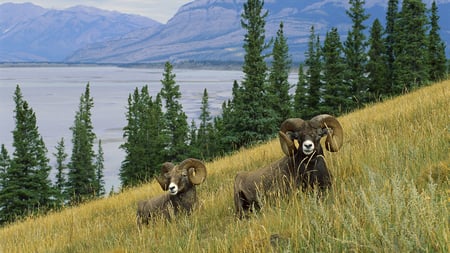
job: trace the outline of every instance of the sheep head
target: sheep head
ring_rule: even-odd
[[[168,162],[164,163],[161,168],[161,174],[156,178],[161,187],[164,191],[168,191],[170,195],[176,195],[188,189],[193,185],[197,185],[202,183],[206,177],[207,174],[205,165],[199,160],[192,158],[190,158],[185,160],[178,165]]]
[[[343,141],[343,132],[342,127],[335,117],[326,114],[322,114],[316,116],[309,121],[305,121],[299,118],[291,118],[286,120],[281,124],[281,128],[279,132],[279,138],[282,150],[288,156],[293,156],[298,152],[298,148],[295,145],[294,140],[297,140],[304,155],[310,155],[317,150],[321,150],[320,141],[326,134],[325,146],[328,151],[332,152],[336,152],[341,148]]]

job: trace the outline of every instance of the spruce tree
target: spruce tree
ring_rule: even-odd
[[[355,107],[365,103],[368,101],[367,90],[367,82],[366,73],[367,55],[366,51],[367,43],[365,33],[366,26],[363,23],[370,17],[365,12],[364,6],[365,2],[364,0],[349,0],[350,9],[346,11],[352,22],[352,28],[348,33],[346,41],[344,43],[344,50],[347,68],[346,66],[347,71],[345,73],[345,79],[350,88],[350,94],[354,99],[355,103],[353,107]]]
[[[395,36],[396,31],[395,29],[398,16],[398,12],[399,2],[398,0],[388,0],[388,7],[386,17],[385,40],[385,44],[387,67],[387,77],[386,75],[387,82],[386,93],[392,96],[395,92],[394,75],[394,64],[395,58],[394,51],[396,35]]]
[[[218,145],[223,152],[227,153],[238,148],[238,137],[236,134],[237,129],[235,128],[238,118],[241,116],[236,113],[235,104],[241,100],[240,98],[241,88],[236,80],[234,80],[232,90],[232,99],[223,102],[222,107],[222,113],[220,117],[216,117],[214,125],[218,135],[220,142]]]
[[[3,202],[4,200],[1,196],[3,193],[2,189],[4,188],[7,183],[8,178],[7,177],[7,172],[9,169],[11,161],[7,150],[4,144],[1,145],[0,156],[0,207],[4,206]],[[8,221],[0,209],[0,225],[5,223],[8,222]]]
[[[286,37],[284,36],[283,27],[283,22],[281,22],[275,39],[272,54],[273,59],[271,68],[270,68],[268,93],[270,97],[270,107],[274,109],[277,122],[275,123],[279,125],[292,114],[292,99],[289,93],[290,87],[288,80],[292,61],[289,55],[289,50]]]
[[[66,160],[68,156],[68,155],[65,151],[65,147],[64,138],[61,138],[56,147],[56,153],[52,153],[56,159],[56,180],[55,185],[57,205],[63,205],[68,199],[67,193],[65,187],[67,183],[66,180],[66,171],[67,167]]]
[[[431,81],[439,81],[445,79],[447,76],[446,64],[445,45],[441,38],[439,34],[440,29],[439,25],[439,21],[438,8],[435,0],[432,3],[431,9],[430,24],[431,28],[428,37],[428,52],[429,76]]]
[[[343,57],[343,48],[337,28],[332,28],[326,35],[323,47],[322,46],[323,66],[323,79],[324,83],[323,100],[323,105],[320,111],[337,116],[348,110],[349,100],[345,95],[348,94],[347,87],[344,82],[345,63]]]
[[[127,124],[124,128],[124,132],[123,137],[127,140],[119,147],[125,151],[125,158],[122,162],[119,174],[121,181],[123,187],[134,186],[151,179],[155,174],[159,173],[159,167],[164,161],[166,155],[164,151],[166,146],[165,128],[162,109],[161,98],[158,93],[154,100],[149,94],[147,86],[143,86],[140,92],[137,87],[133,93],[128,96],[128,104],[126,116]]]
[[[8,152],[4,144],[1,145],[0,156],[0,194],[6,179],[6,173],[8,170],[11,162],[10,159]],[[0,223],[1,225],[1,220]]]
[[[296,86],[294,95],[293,110],[291,117],[305,118],[306,115],[308,110],[308,106],[307,101],[308,101],[307,82],[307,78],[304,69],[303,64],[299,64],[298,75],[298,80]]]
[[[241,15],[241,25],[246,31],[244,38],[243,47],[245,51],[243,67],[244,76],[237,97],[233,97],[232,108],[234,109],[230,112],[233,114],[234,123],[229,130],[231,134],[230,138],[235,138],[234,145],[238,147],[249,145],[258,141],[263,141],[268,139],[274,135],[279,126],[277,124],[274,111],[270,106],[269,99],[267,92],[267,66],[265,60],[266,56],[265,51],[271,46],[265,42],[265,22],[268,12],[263,10],[264,2],[259,0],[248,0],[244,5],[243,12]]]
[[[81,95],[78,110],[75,116],[74,124],[71,128],[72,134],[72,152],[68,168],[67,190],[71,204],[76,204],[95,197],[95,163],[94,165],[95,154],[93,150],[94,141],[96,137],[95,133],[93,131],[93,125],[91,119],[91,111],[94,105],[93,99],[90,94],[90,86],[88,82],[85,89],[85,92]]]
[[[306,100],[308,108],[304,113],[304,117],[308,119],[320,113],[321,111],[322,85],[322,70],[321,53],[320,40],[319,36],[315,34],[314,26],[312,26],[310,30],[310,35],[308,45],[308,50],[306,54],[305,64],[308,66],[307,73],[307,100]]]
[[[394,81],[395,85],[394,89],[394,93],[398,94],[412,89],[426,83],[429,79],[428,57],[427,50],[428,43],[426,33],[428,21],[426,14],[426,5],[420,0],[404,0],[402,4],[402,9],[398,16],[395,28],[395,38],[394,53],[395,57],[394,66]]]
[[[200,110],[201,110],[199,127],[197,137],[197,146],[200,148],[201,154],[204,159],[208,159],[213,157],[214,148],[216,140],[215,141],[214,136],[213,126],[211,121],[212,119],[211,114],[209,110],[209,104],[208,99],[209,99],[207,90],[205,87],[202,98],[201,106]]]
[[[14,109],[16,126],[13,132],[13,144],[14,150],[10,164],[4,174],[3,185],[0,194],[0,220],[3,222],[10,222],[30,214],[40,212],[44,212],[53,206],[53,197],[54,193],[49,176],[51,168],[49,165],[49,160],[46,156],[47,152],[44,142],[38,130],[35,113],[24,99],[19,86],[17,86],[14,94],[15,110]],[[6,155],[3,149],[2,156]]]
[[[168,136],[168,141],[166,149],[167,153],[166,160],[174,162],[177,161],[181,161],[187,158],[186,152],[188,145],[188,137],[189,127],[187,121],[187,117],[183,110],[182,106],[179,100],[181,97],[181,93],[179,90],[179,85],[177,85],[175,79],[176,75],[172,73],[174,67],[168,62],[166,62],[163,75],[161,82],[163,86],[160,92],[161,97],[164,101],[165,111],[164,117],[166,124],[166,132]]]
[[[104,184],[105,186],[104,177],[104,155],[101,138],[98,142],[98,149],[95,160],[95,185],[95,191],[97,198],[102,197],[105,193],[105,189]]]
[[[378,19],[375,19],[372,26],[370,31],[369,46],[368,57],[369,55],[369,60],[367,64],[368,78],[368,87],[369,97],[370,101],[375,101],[389,94],[390,87],[388,84],[388,69],[387,62],[388,64],[384,41],[382,37],[383,33],[383,28],[381,24]]]

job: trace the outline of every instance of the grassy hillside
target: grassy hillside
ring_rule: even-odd
[[[260,213],[247,220],[237,221],[233,215],[232,185],[236,172],[242,170],[252,170],[276,160],[282,156],[278,140],[239,152],[234,155],[208,163],[208,178],[198,189],[200,205],[190,217],[181,216],[171,223],[159,220],[139,234],[135,222],[136,201],[163,193],[155,183],[128,190],[122,194],[43,217],[33,218],[0,229],[0,252],[272,252],[389,252],[449,252],[450,174],[450,80],[380,104],[375,105],[340,118],[345,134],[344,146],[338,153],[325,153],[328,165],[334,176],[333,193],[322,201],[317,201],[313,194],[298,193],[286,200],[279,200],[271,206],[266,205]]]

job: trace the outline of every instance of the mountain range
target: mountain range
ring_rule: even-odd
[[[242,47],[245,31],[241,26],[241,14],[245,0],[196,0],[182,6],[174,16],[165,24],[146,17],[115,12],[84,6],[77,6],[62,10],[46,9],[29,3],[21,4],[8,3],[0,5],[0,62],[36,62],[129,64],[171,62],[239,62],[243,60],[244,51]],[[289,51],[294,61],[303,61],[312,25],[316,32],[323,40],[326,33],[333,27],[337,27],[343,41],[352,23],[345,11],[350,7],[346,1],[328,0],[266,0],[264,6],[268,13],[266,20],[266,40],[275,37],[281,21],[284,25],[284,33],[288,41]],[[371,17],[364,23],[369,28],[376,17],[384,24],[386,13],[387,0],[367,0],[365,5],[366,11]],[[441,32],[441,37],[447,44],[450,40],[450,16],[443,14],[450,12],[450,0],[438,1]],[[429,8],[431,1],[424,1]]]

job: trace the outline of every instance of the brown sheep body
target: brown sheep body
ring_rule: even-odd
[[[141,228],[142,224],[148,224],[150,219],[157,216],[161,216],[170,220],[172,215],[176,215],[180,212],[190,213],[197,202],[196,190],[195,186],[201,184],[206,177],[206,166],[199,160],[191,158],[185,160],[178,165],[177,166],[168,162],[164,163],[161,169],[161,174],[156,178],[162,189],[168,192],[162,195],[146,200],[139,201],[138,204],[136,216],[139,229]]]
[[[269,165],[254,171],[244,172],[240,172],[236,175],[234,189],[234,198],[236,215],[240,218],[244,217],[248,211],[261,208],[261,197],[281,196],[285,195],[299,188],[305,190],[310,187],[318,186],[321,190],[325,190],[331,186],[331,174],[326,165],[324,158],[323,150],[320,143],[321,138],[327,136],[325,144],[328,151],[335,152],[339,150],[343,141],[343,133],[341,125],[333,116],[323,114],[315,117],[308,121],[297,118],[288,119],[282,123],[279,135],[280,142],[282,149],[286,156],[275,162]],[[300,145],[298,149],[294,142],[296,139]]]

